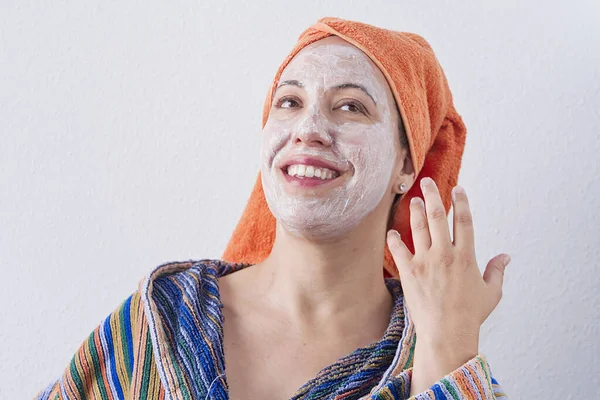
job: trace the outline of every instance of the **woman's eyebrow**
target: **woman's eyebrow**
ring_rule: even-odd
[[[280,88],[283,86],[289,85],[296,86],[302,88],[305,86],[299,81],[297,80],[287,80],[282,82],[281,82],[276,89],[275,92]]]
[[[370,93],[369,93],[365,87],[359,84],[351,83],[342,83],[344,84],[337,85],[331,88],[331,90],[341,90],[351,88],[358,89],[362,91],[371,98],[371,99],[376,106],[378,104],[377,103]]]

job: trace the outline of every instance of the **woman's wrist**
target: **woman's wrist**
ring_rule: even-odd
[[[468,336],[457,338],[443,338],[438,336],[428,337],[429,336],[421,337],[417,336],[417,342],[415,346],[415,350],[410,392],[411,396],[425,391],[435,383],[467,362],[478,354],[478,335]]]
[[[416,333],[417,345],[418,347],[430,349],[442,353],[463,353],[469,351],[477,350],[479,343],[479,331],[473,329],[462,332],[453,331],[447,328],[440,327],[437,333],[429,334],[418,332]]]

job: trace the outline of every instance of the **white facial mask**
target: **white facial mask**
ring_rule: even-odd
[[[269,208],[279,223],[290,233],[312,239],[327,240],[341,236],[358,225],[362,219],[375,209],[388,189],[396,155],[398,127],[393,111],[394,103],[389,101],[387,95],[387,83],[377,81],[375,74],[382,74],[363,52],[352,46],[333,44],[322,44],[315,46],[308,46],[298,53],[284,71],[279,81],[295,80],[302,83],[304,89],[298,89],[293,92],[302,97],[302,105],[289,114],[282,114],[280,109],[275,117],[273,108],[263,131],[262,156],[261,164],[262,183]],[[329,190],[305,188],[291,190],[279,167],[284,160],[297,155],[318,157],[332,162],[343,174]],[[376,103],[379,116],[378,121],[347,117],[350,112],[339,109],[330,111],[334,105],[325,91],[334,86],[348,83],[361,84],[370,94]],[[359,99],[355,94],[342,92],[338,99]],[[275,103],[282,97],[279,89],[274,98]],[[336,99],[335,104],[345,104]]]

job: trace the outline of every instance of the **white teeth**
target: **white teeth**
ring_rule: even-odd
[[[298,176],[305,176],[306,174],[306,166],[304,165],[297,165],[297,169],[296,174]]]
[[[287,171],[288,175],[292,176],[312,178],[313,177],[319,178],[322,180],[332,179],[337,177],[338,173],[334,171],[330,170],[326,168],[319,168],[312,166],[310,166],[299,164],[288,166]]]

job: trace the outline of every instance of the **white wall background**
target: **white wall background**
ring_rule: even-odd
[[[506,272],[503,300],[482,328],[481,352],[487,355],[494,373],[512,399],[553,399],[596,398],[600,390],[600,204],[599,181],[600,125],[600,1],[506,1],[482,2],[369,1],[287,2],[262,0],[215,2],[154,1],[146,2],[87,1],[35,2],[0,0],[0,321],[0,399],[29,398],[61,373],[82,341],[132,291],[147,272],[164,261],[219,257],[240,215],[258,170],[261,105],[276,69],[304,28],[323,16],[339,16],[397,30],[417,32],[430,41],[448,76],[457,107],[469,130],[460,182],[469,194],[475,220],[478,258],[482,271],[491,256],[507,251],[513,259]]]

